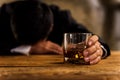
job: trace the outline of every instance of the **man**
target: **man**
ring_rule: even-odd
[[[85,33],[89,32],[83,25],[76,23],[76,22],[71,16],[70,12],[68,11],[61,11],[58,7],[54,5],[48,6],[45,4],[41,2],[37,1],[31,1],[18,1],[4,5],[1,8],[0,22],[1,28],[0,35],[2,38],[0,42],[0,45],[2,45],[0,48],[1,54],[6,54],[6,53],[10,54],[15,53],[21,53],[28,54],[26,53],[33,54],[63,54],[63,51],[61,46],[63,39],[63,34],[67,32],[78,32]],[[110,55],[110,51],[108,46],[102,41],[99,39],[97,35],[93,35],[89,40],[88,43],[88,48],[84,50],[83,55],[86,57],[84,58],[86,62],[90,62],[90,64],[94,64],[98,63],[101,59],[101,58],[105,58]]]

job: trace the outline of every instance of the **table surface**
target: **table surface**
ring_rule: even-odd
[[[110,56],[106,59],[101,60],[100,63],[93,65],[85,65],[71,64],[67,64],[63,63],[63,56],[61,55],[40,55],[20,56],[0,56],[0,80],[120,80],[120,51],[112,51]]]

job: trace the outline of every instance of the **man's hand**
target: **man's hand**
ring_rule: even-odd
[[[98,40],[98,36],[94,35],[91,37],[90,38],[88,41],[88,48],[85,49],[83,53],[85,61],[88,62],[90,62],[90,64],[94,64],[98,63],[101,59],[101,57],[103,53],[101,46],[101,45]]]
[[[47,53],[56,54],[63,54],[63,50],[62,47],[57,44],[54,43],[50,41],[42,41],[37,43],[33,45],[32,46],[32,47],[30,51],[31,54],[49,54]]]

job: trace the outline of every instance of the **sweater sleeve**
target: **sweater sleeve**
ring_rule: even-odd
[[[51,36],[52,38],[50,39],[54,39],[56,37],[57,39],[57,36],[60,41],[62,37],[62,40],[64,38],[61,36],[63,36],[64,33],[69,32],[67,33],[72,32],[86,33],[90,33],[94,34],[96,33],[93,33],[86,28],[87,27],[82,24],[78,23],[77,22],[72,16],[71,12],[68,10],[61,10],[58,6],[54,5],[50,6],[50,7],[53,13],[54,17],[54,26],[53,31],[51,35],[53,36]],[[99,37],[99,42],[100,42],[102,46],[101,46],[103,50],[104,53],[103,54],[102,58],[105,58],[110,55],[110,49],[108,45],[100,38],[102,37]],[[57,44],[57,40],[53,40],[56,41]],[[61,35],[59,34],[63,34]],[[58,35],[55,35],[56,34]]]

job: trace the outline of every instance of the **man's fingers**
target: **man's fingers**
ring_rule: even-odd
[[[48,45],[49,44],[47,47],[50,51],[61,54],[63,53],[63,51],[62,47],[57,44],[54,43],[50,41],[48,41]]]
[[[95,44],[84,50],[83,54],[85,57],[91,55],[95,52],[100,48],[100,44],[101,43],[97,42]]]
[[[98,56],[97,58],[91,61],[90,60],[90,64],[94,64],[98,63],[101,59],[101,56]]]
[[[63,54],[63,53],[57,50],[53,49],[49,49],[49,52],[56,54]]]
[[[101,56],[101,52],[102,51],[98,50],[96,52],[88,57],[90,61],[94,60],[95,59],[99,56]]]
[[[97,35],[93,35],[93,37],[92,35],[88,41],[88,45],[90,46],[96,43],[98,40],[99,39]]]

